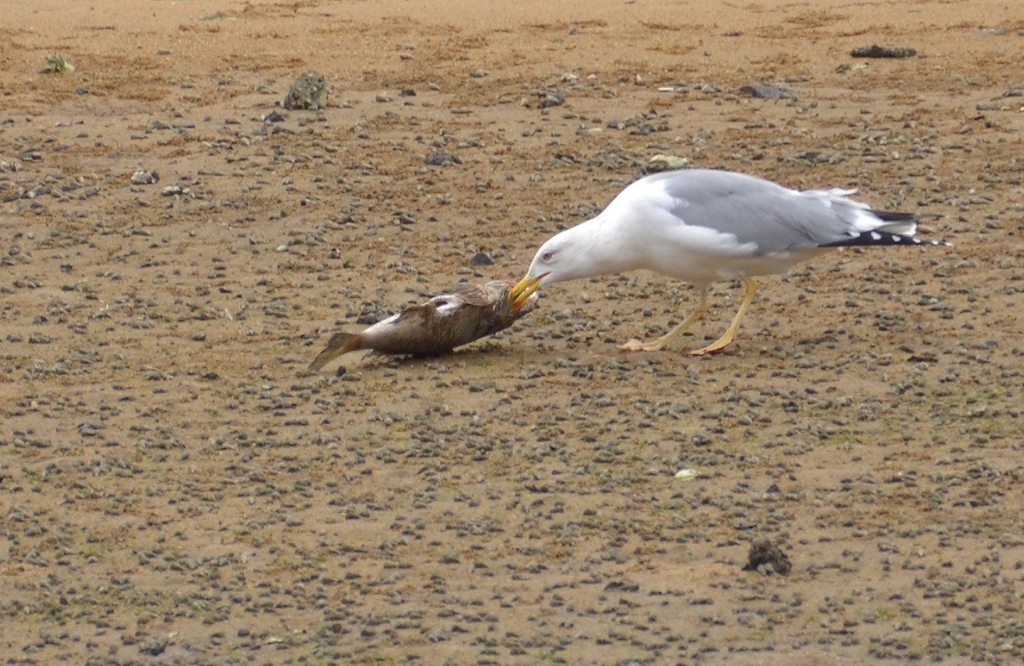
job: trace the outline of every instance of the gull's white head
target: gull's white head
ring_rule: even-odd
[[[585,223],[564,231],[547,240],[537,251],[526,275],[509,293],[509,298],[516,308],[541,286],[558,282],[600,275],[605,272],[602,262],[595,261],[593,237],[585,228],[589,225]]]
[[[531,278],[542,276],[541,285],[550,284],[585,276],[586,254],[583,248],[578,247],[571,229],[554,236],[546,241],[537,251],[532,261],[526,277]]]

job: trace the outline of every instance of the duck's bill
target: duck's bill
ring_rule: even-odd
[[[327,348],[318,355],[308,367],[308,372],[317,372],[324,366],[336,358],[342,355],[342,352],[340,348]]]
[[[319,370],[328,363],[340,356],[358,348],[361,337],[348,333],[339,332],[333,335],[328,342],[326,347],[314,360],[308,367],[309,372],[315,372]]]
[[[535,277],[525,277],[510,290],[508,296],[508,300],[511,304],[514,310],[518,310],[540,287],[543,280],[548,274]]]

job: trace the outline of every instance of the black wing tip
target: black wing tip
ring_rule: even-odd
[[[878,231],[867,231],[843,240],[822,245],[821,247],[869,246],[917,245],[922,246],[951,246],[951,243],[943,239],[922,239],[917,237]]]

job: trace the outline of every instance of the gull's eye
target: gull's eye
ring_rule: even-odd
[[[549,251],[550,252],[547,252],[543,253],[542,258],[543,261],[547,262],[551,260],[553,256],[553,253]]]

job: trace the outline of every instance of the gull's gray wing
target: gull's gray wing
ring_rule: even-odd
[[[693,169],[660,173],[648,177],[652,185],[660,185],[671,200],[670,212],[687,225],[704,227],[735,236],[740,244],[754,243],[758,255],[787,250],[816,248],[843,242],[875,229],[908,236],[913,234],[916,228],[913,215],[904,213],[884,213],[872,211],[864,204],[845,198],[854,191],[840,189],[795,191],[754,176],[717,170]]]

